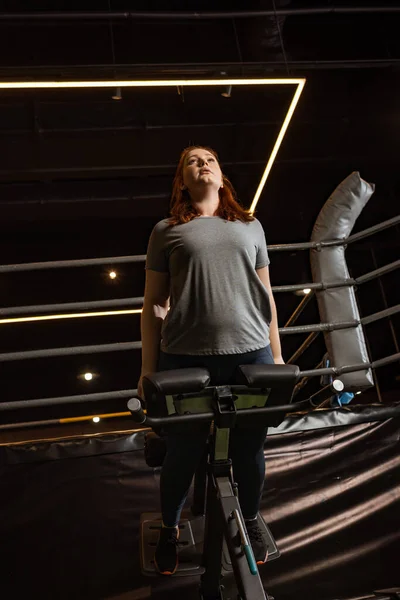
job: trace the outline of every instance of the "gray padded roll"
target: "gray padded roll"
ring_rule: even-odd
[[[311,241],[316,242],[332,240],[347,240],[358,217],[375,190],[375,186],[363,180],[358,172],[354,172],[341,182],[329,198],[320,212],[313,229]],[[324,333],[325,341],[331,362],[331,366],[337,367],[370,362],[362,326],[358,324],[356,328],[339,330]],[[359,320],[360,318],[353,287],[344,287],[324,290],[316,292],[321,322],[333,322]],[[311,250],[311,265],[313,281],[326,283],[349,278],[344,245]],[[344,374],[340,378],[344,384],[346,391],[356,391],[365,389],[374,384],[371,369]]]

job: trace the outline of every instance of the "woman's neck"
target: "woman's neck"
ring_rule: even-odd
[[[214,216],[217,209],[219,205],[219,198],[218,191],[213,190],[209,190],[208,193],[204,193],[204,191],[198,195],[191,193],[192,203],[198,215],[203,216]]]

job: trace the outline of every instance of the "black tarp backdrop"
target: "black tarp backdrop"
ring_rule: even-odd
[[[266,588],[278,600],[302,597],[321,600],[355,596],[400,584],[400,408],[400,404],[391,407],[327,410],[304,416],[292,416],[268,436],[265,448],[267,479],[263,497],[262,511],[275,536],[282,554],[281,558],[260,568]],[[158,509],[158,474],[144,464],[143,432],[126,435],[112,434],[89,438],[0,447],[0,507],[1,597],[8,600],[25,597],[45,599],[99,599],[130,591],[133,597],[172,598],[196,599],[196,581],[185,578],[143,578],[139,570],[138,527],[141,512]]]

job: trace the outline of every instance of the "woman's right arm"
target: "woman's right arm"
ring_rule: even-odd
[[[146,270],[146,277],[143,310],[141,316],[142,363],[140,379],[138,385],[138,395],[142,398],[142,386],[141,382],[143,376],[156,371],[158,362],[162,323],[167,314],[169,306],[170,286],[170,278],[168,272],[162,272]]]

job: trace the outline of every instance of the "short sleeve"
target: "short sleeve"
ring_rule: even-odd
[[[256,245],[257,249],[256,260],[256,269],[259,269],[269,265],[270,263],[269,257],[268,255],[266,239],[264,231],[262,226],[260,222],[256,219],[257,226]]]
[[[168,272],[168,262],[165,244],[165,227],[162,221],[154,227],[150,236],[147,251],[145,268],[148,270],[152,270],[160,272]]]

